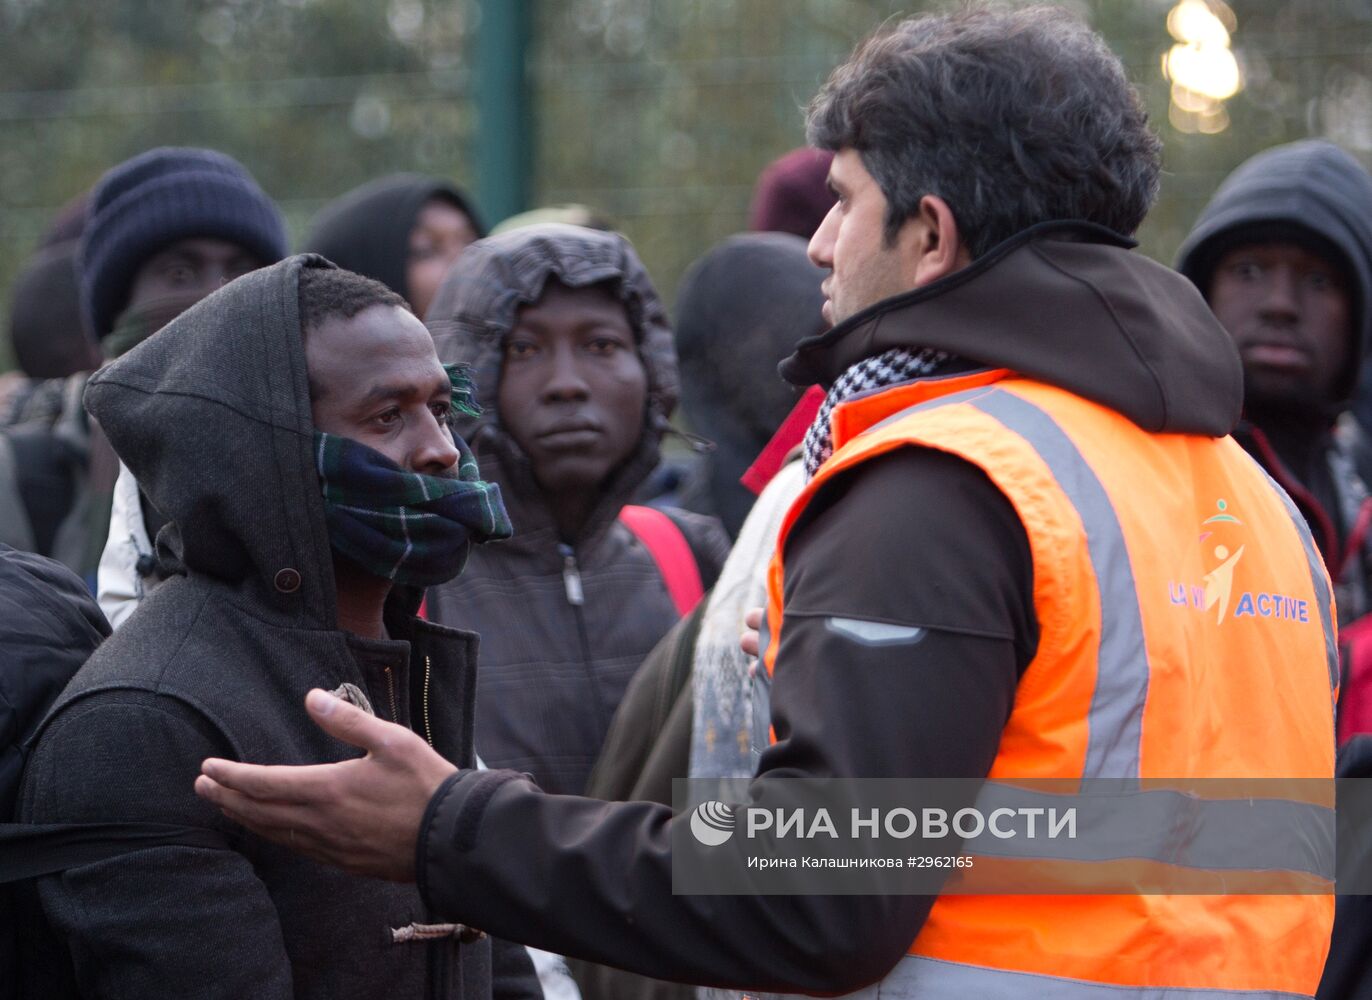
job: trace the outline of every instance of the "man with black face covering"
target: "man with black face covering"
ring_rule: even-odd
[[[354,755],[344,745],[316,735],[295,709],[304,692],[317,685],[418,732],[446,755],[471,763],[475,636],[417,620],[418,589],[459,573],[471,544],[510,534],[498,490],[479,480],[470,451],[448,428],[452,408],[470,408],[471,386],[461,371],[440,365],[428,333],[400,298],[379,284],[303,255],[233,282],[92,378],[86,403],[153,503],[171,519],[163,537],[176,571],[75,677],[46,723],[26,774],[20,809],[26,823],[146,821],[226,831],[225,848],[160,847],[69,870],[38,885],[44,912],[70,948],[80,992],[105,997],[489,997],[494,946],[476,930],[432,920],[414,888],[350,876],[298,859],[258,838],[236,836],[189,788],[201,760],[208,752],[283,763],[337,761]],[[529,992],[537,991],[522,948],[507,950]]]

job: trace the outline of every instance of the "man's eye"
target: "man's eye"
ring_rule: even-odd
[[[440,424],[447,424],[450,420],[452,412],[450,404],[446,402],[436,403],[431,405],[431,409]]]
[[[1231,270],[1234,275],[1244,281],[1252,281],[1260,279],[1262,275],[1262,269],[1258,264],[1251,262],[1241,262],[1232,266]]]
[[[378,424],[384,427],[391,427],[400,420],[400,413],[398,409],[393,408],[385,411],[377,415],[373,420]]]
[[[187,266],[179,265],[168,268],[164,273],[166,278],[170,283],[180,285],[190,284],[194,282],[196,276],[194,270]]]
[[[593,339],[587,346],[592,353],[604,355],[610,355],[621,349],[623,346],[620,341],[615,339],[602,337]]]
[[[1307,283],[1311,289],[1318,291],[1324,291],[1334,287],[1334,282],[1332,278],[1328,273],[1319,271],[1309,272],[1306,278]]]
[[[506,345],[505,352],[506,358],[512,360],[525,359],[533,356],[536,352],[536,347],[532,344],[528,342],[518,341],[512,341]]]

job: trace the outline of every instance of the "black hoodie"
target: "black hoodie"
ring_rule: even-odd
[[[1178,252],[1176,267],[1208,295],[1215,265],[1225,251],[1245,242],[1311,242],[1322,255],[1336,254],[1352,279],[1351,359],[1323,421],[1317,418],[1305,426],[1291,419],[1262,426],[1246,419],[1235,432],[1235,437],[1291,495],[1309,524],[1335,585],[1340,624],[1346,624],[1372,610],[1372,547],[1365,542],[1357,553],[1347,552],[1350,532],[1368,495],[1366,478],[1372,473],[1372,447],[1366,442],[1366,428],[1372,427],[1372,369],[1364,368],[1360,386],[1359,369],[1372,342],[1372,176],[1348,153],[1324,140],[1307,140],[1268,149],[1250,158],[1225,179],[1197,220]],[[1364,432],[1350,419],[1336,432],[1336,420],[1353,406]]]
[[[356,757],[360,752],[323,734],[302,710],[306,691],[354,685],[384,715],[409,726],[428,704],[427,736],[452,761],[471,764],[475,636],[414,619],[397,591],[387,611],[388,641],[363,640],[339,630],[331,554],[312,448],[313,427],[298,313],[297,278],[301,268],[331,266],[318,257],[303,256],[251,273],[213,294],[91,379],[85,402],[158,510],[170,519],[157,540],[165,559],[179,569],[81,669],[50,715],[26,772],[20,815],[29,822],[135,821],[209,827],[231,838],[233,850],[168,847],[140,851],[41,881],[40,894],[47,917],[69,944],[82,993],[107,997],[407,997],[484,999],[491,994],[491,942],[393,941],[393,930],[435,921],[412,887],[349,876],[238,830],[192,791],[201,761],[209,755],[265,763],[322,763]]]
[[[1008,500],[974,466],[934,450],[908,448],[858,466],[816,495],[786,543],[785,622],[772,690],[771,719],[780,740],[763,753],[750,797],[768,795],[788,776],[984,778],[992,761],[1023,670],[1037,646],[1032,564],[1025,532]],[[548,949],[668,980],[768,991],[840,994],[880,979],[896,964],[917,934],[934,900],[916,896],[698,896],[672,894],[671,809],[650,803],[602,803],[544,794],[516,773],[461,771],[435,793],[420,834],[418,878],[425,899],[448,918],[474,921]],[[1190,282],[1092,226],[1056,224],[1026,232],[937,284],[887,300],[802,345],[784,367],[794,381],[830,383],[854,362],[892,346],[938,346],[987,367],[1011,367],[1110,407],[1149,431],[1223,436],[1239,417],[1242,371],[1233,345]],[[918,646],[859,646],[824,627],[832,615],[919,624],[928,630]]]
[[[776,365],[793,351],[799,340],[824,331],[822,281],[826,273],[808,260],[805,240],[789,233],[746,233],[723,240],[692,264],[683,279],[677,295],[676,345],[682,372],[682,408],[692,431],[713,442],[716,447],[702,456],[682,492],[683,507],[719,517],[732,538],[736,537],[756,496],[739,481],[790,412],[803,390],[776,377]]]
[[[406,275],[409,238],[420,210],[431,199],[446,200],[466,215],[478,237],[486,235],[483,225],[469,197],[460,189],[448,181],[416,174],[400,173],[378,178],[346,193],[324,207],[314,221],[301,249],[307,252],[318,253],[344,268],[379,281],[409,301],[410,295]]]

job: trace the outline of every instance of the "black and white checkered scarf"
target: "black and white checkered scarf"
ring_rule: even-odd
[[[833,453],[830,419],[835,407],[846,400],[863,393],[935,374],[953,358],[947,352],[931,349],[892,348],[880,354],[866,358],[849,367],[835,382],[829,391],[804,439],[803,457],[807,479],[812,478],[818,469]]]

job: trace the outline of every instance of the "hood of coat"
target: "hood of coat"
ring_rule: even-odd
[[[470,245],[448,273],[425,318],[443,363],[466,363],[473,367],[482,416],[458,420],[456,427],[470,443],[481,464],[484,477],[498,481],[515,529],[515,538],[501,545],[519,545],[521,537],[552,523],[552,513],[534,479],[528,458],[501,423],[497,402],[505,339],[514,326],[520,307],[538,302],[550,277],[573,289],[605,284],[624,305],[648,379],[648,400],[638,447],[606,483],[577,543],[603,532],[660,460],[660,442],[678,398],[678,373],[671,328],[663,304],[631,244],[620,234],[561,224],[540,224],[493,236]]]
[[[415,174],[402,173],[379,178],[346,193],[324,207],[311,225],[311,230],[302,247],[302,251],[320,254],[341,267],[380,281],[408,301],[409,295],[406,268],[410,235],[422,207],[432,198],[446,200],[466,214],[479,238],[486,233],[469,195],[449,181]]]
[[[1205,295],[1216,261],[1227,250],[1252,236],[1264,241],[1285,230],[1315,235],[1324,244],[1331,244],[1343,257],[1354,286],[1354,357],[1362,358],[1372,343],[1372,176],[1348,153],[1325,140],[1306,140],[1269,149],[1241,164],[1220,186],[1180,248],[1176,265]],[[1357,375],[1356,367],[1350,369],[1339,398],[1351,396]]]
[[[982,366],[1008,369],[1070,391],[1115,410],[1148,431],[1224,436],[1238,423],[1242,402],[1242,366],[1235,346],[1191,281],[1132,250],[1133,242],[1090,223],[1056,222],[1037,225],[1002,243],[965,268],[937,282],[875,304],[818,337],[807,339],[781,366],[782,375],[799,386],[817,382],[827,387],[853,363],[893,347],[924,347],[943,350]]]
[[[336,595],[324,506],[313,454],[313,424],[298,306],[297,278],[304,267],[333,267],[320,256],[300,255],[240,277],[196,304],[156,334],[90,377],[84,402],[155,507],[172,522],[158,534],[159,553],[183,570],[243,587],[255,598],[254,609],[287,625],[336,628]]]

